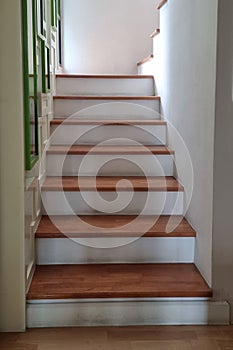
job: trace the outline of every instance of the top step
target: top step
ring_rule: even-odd
[[[131,96],[153,96],[156,94],[154,81],[154,77],[150,75],[141,75],[143,76],[135,75],[84,75],[66,74],[56,75],[56,91],[57,95],[111,95],[120,96],[124,95]]]

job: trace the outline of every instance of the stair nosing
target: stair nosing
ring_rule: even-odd
[[[174,151],[165,146],[127,146],[129,145],[121,146],[111,146],[105,145],[107,146],[83,145],[71,145],[73,146],[65,145],[52,145],[47,149],[47,154],[52,155],[60,155],[64,154],[71,155],[84,155],[88,154],[93,155],[109,155],[107,154],[114,155],[118,154],[135,155],[174,155]]]
[[[53,98],[55,100],[98,100],[116,101],[119,100],[132,101],[136,100],[149,101],[160,101],[160,96],[156,96],[150,95],[152,96],[128,95],[80,95],[54,95]]]
[[[128,74],[116,75],[112,74],[108,75],[109,74],[104,75],[96,74],[98,75],[90,74],[58,74],[57,73],[56,78],[61,79],[69,79],[69,78],[73,79],[77,78],[78,79],[152,79],[155,77],[152,75],[126,75]]]
[[[55,118],[49,122],[52,125],[62,125],[60,124],[69,125],[117,125],[121,126],[126,125],[167,125],[167,122],[163,120],[157,119],[144,119],[146,120],[140,119],[129,119],[125,120],[117,119],[110,120],[112,119],[87,119],[89,118],[84,119],[80,119],[60,118]]]

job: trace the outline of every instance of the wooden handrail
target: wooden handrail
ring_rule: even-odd
[[[154,30],[150,35],[151,38],[153,38],[160,33],[160,29],[158,28]]]
[[[138,62],[137,61],[137,66],[139,66],[153,59],[154,57],[152,53],[151,55],[150,55],[142,60]]]
[[[159,10],[165,5],[168,0],[163,0],[158,4],[157,9]]]

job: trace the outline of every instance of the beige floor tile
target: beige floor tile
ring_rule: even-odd
[[[132,346],[130,342],[114,341],[115,342],[110,342],[107,344],[111,346],[113,350],[132,350]]]
[[[3,350],[38,350],[38,346],[34,344],[17,344],[13,342],[0,342],[0,349]]]
[[[0,331],[0,345],[2,341],[3,342],[12,342],[17,341],[18,337],[18,333],[1,333]]]
[[[38,346],[38,350],[115,350],[112,346],[107,343],[87,342],[77,342],[76,344],[64,343],[63,344],[59,343],[47,344],[43,344]]]
[[[110,327],[88,328],[72,328],[50,329],[39,329],[29,330],[25,333],[0,333],[0,350],[153,350],[233,350],[233,327],[201,326],[196,327],[192,326],[164,327],[144,326],[146,327]]]
[[[108,339],[114,340],[114,339],[118,340],[135,341],[144,341],[148,340],[152,341],[152,340],[156,341],[179,340],[188,340],[197,338],[195,332],[184,328],[182,328],[178,331],[175,329],[170,328],[172,327],[161,329],[163,328],[157,328],[155,327],[150,329],[145,328],[134,328],[136,329],[131,328],[127,329],[128,328],[120,328],[116,329],[108,330]]]
[[[192,346],[192,350],[220,350],[220,349],[216,341],[212,339],[208,338],[204,339],[205,338],[200,338],[196,341],[191,341]]]
[[[193,350],[191,346],[188,342],[182,341],[139,341],[137,342],[132,342],[132,350]]]
[[[218,340],[217,342],[220,350],[232,350],[233,348],[233,339],[231,340]]]
[[[23,334],[19,335],[18,341],[27,342],[31,341],[34,343],[41,344],[46,343],[44,344],[51,343],[56,343],[60,342],[64,343],[68,342],[69,343],[81,342],[84,340],[94,339],[97,342],[107,341],[107,331],[103,328],[93,328],[87,327],[89,328],[72,328],[42,329],[30,330]]]
[[[232,339],[233,341],[233,326],[197,326],[199,327],[195,327],[196,333],[198,338],[203,337],[205,337],[213,339]]]

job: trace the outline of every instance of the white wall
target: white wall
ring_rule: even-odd
[[[24,147],[23,124],[23,102],[21,32],[21,0],[1,0],[0,21],[0,41],[1,45],[0,58],[0,75],[1,79],[0,92],[0,177],[0,290],[0,330],[11,331],[23,330],[25,326],[25,278],[24,255]]]
[[[217,10],[218,0],[169,0],[167,4],[162,8],[160,16],[161,39],[160,76],[157,80],[158,90],[162,97],[163,114],[176,128],[184,140],[189,150],[193,166],[194,176],[194,186],[193,195],[187,216],[190,222],[198,232],[195,261],[201,272],[210,285],[212,281],[212,216],[213,194],[213,160],[214,138],[215,98],[216,58],[217,26]],[[190,179],[185,163],[179,141],[173,139],[173,134],[169,142],[177,149],[176,157],[180,167],[179,178],[184,185],[188,184]]]
[[[156,8],[156,3],[160,0],[72,0],[63,0],[63,22],[64,64],[64,68],[67,73],[94,74],[132,74],[137,72],[136,62],[144,58],[152,53],[152,43],[149,36],[157,26],[158,18],[158,14]]]
[[[214,297],[220,299],[227,299],[233,307],[233,234],[232,216],[233,182],[233,84],[232,78],[233,64],[233,0],[219,0],[219,15],[217,77],[216,112],[215,145],[214,174],[214,212],[213,235],[213,277]],[[232,323],[233,321],[233,312],[232,314]]]

